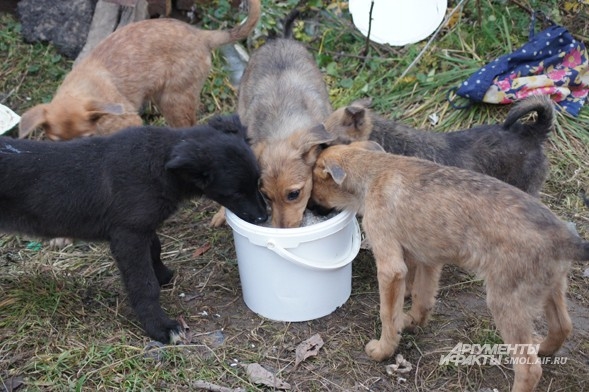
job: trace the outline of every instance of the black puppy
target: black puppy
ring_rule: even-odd
[[[236,116],[215,118],[206,125],[176,130],[154,127],[129,128],[110,136],[86,138],[61,143],[0,138],[0,232],[14,232],[46,237],[63,237],[107,241],[118,266],[132,306],[146,332],[152,338],[163,342],[176,341],[180,332],[179,323],[166,315],[159,303],[160,286],[169,282],[174,274],[160,260],[160,241],[155,231],[177,208],[182,199],[203,195],[221,204],[246,221],[260,223],[267,219],[266,205],[258,189],[259,171],[255,157],[244,139],[245,130]]]

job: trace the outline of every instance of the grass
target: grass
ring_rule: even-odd
[[[208,222],[218,207],[207,200],[196,200],[186,204],[161,230],[164,262],[177,271],[174,284],[162,291],[161,305],[174,317],[183,316],[194,335],[189,345],[147,350],[148,342],[127,304],[117,271],[104,244],[77,243],[62,250],[50,250],[45,242],[16,235],[0,235],[0,380],[22,377],[25,383],[19,391],[128,391],[195,390],[195,380],[204,380],[231,388],[244,388],[249,391],[269,390],[248,380],[241,364],[257,362],[284,379],[297,391],[353,390],[448,391],[474,391],[484,388],[507,389],[514,378],[510,367],[439,366],[440,356],[449,352],[458,342],[483,344],[500,341],[485,305],[481,282],[453,268],[445,271],[436,309],[429,325],[414,334],[404,334],[398,351],[414,365],[412,373],[389,376],[382,365],[369,360],[363,352],[365,343],[379,334],[378,292],[371,253],[362,251],[354,262],[353,292],[346,305],[327,317],[303,323],[279,323],[259,318],[243,305],[230,229],[209,229]],[[437,36],[416,64],[409,68],[425,46],[426,41],[400,48],[371,44],[365,54],[366,39],[353,28],[344,1],[307,1],[302,20],[296,23],[295,36],[309,46],[325,76],[335,108],[359,98],[371,96],[375,110],[416,127],[443,132],[504,119],[509,107],[477,104],[466,110],[453,110],[446,99],[447,92],[493,58],[520,46],[527,38],[529,15],[511,2],[480,0],[480,15],[474,1],[467,1],[455,20]],[[0,14],[0,102],[19,113],[40,102],[48,102],[73,62],[59,55],[51,45],[22,43],[18,22],[11,16]],[[557,128],[546,148],[553,168],[541,199],[560,215],[574,223],[585,238],[589,233],[589,213],[578,193],[589,188],[589,107],[585,107],[577,119],[559,114]],[[576,329],[563,350],[570,360],[567,366],[545,366],[540,390],[554,391],[583,390],[588,367],[589,280],[582,275],[586,265],[574,264],[570,276],[569,300]],[[235,110],[237,97],[219,52],[214,52],[212,71],[202,93],[201,119]],[[249,50],[256,48],[298,1],[264,1],[263,21],[246,43]],[[576,16],[588,10],[581,8],[570,14],[555,0],[526,2],[578,33],[587,35],[587,20]],[[210,29],[231,25],[244,16],[229,7],[229,0],[217,0],[208,8],[197,8],[197,15],[203,15],[203,26]],[[326,343],[318,355],[293,369],[295,345],[319,332]],[[145,117],[149,123],[164,124],[153,108]],[[434,113],[440,118],[434,126],[427,117]],[[208,242],[210,250],[198,254]]]

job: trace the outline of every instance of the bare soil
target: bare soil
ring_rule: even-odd
[[[424,329],[412,334],[404,333],[398,352],[414,366],[410,373],[387,374],[385,365],[396,362],[392,359],[383,363],[374,363],[364,352],[364,345],[371,339],[379,336],[380,330],[378,311],[379,300],[375,265],[370,251],[362,250],[353,263],[353,285],[351,298],[332,314],[310,322],[290,323],[267,320],[248,309],[243,301],[234,250],[231,245],[232,233],[226,226],[216,233],[217,238],[208,252],[222,256],[209,259],[206,253],[199,259],[175,265],[177,276],[172,289],[165,291],[162,300],[172,314],[182,315],[194,334],[192,342],[214,347],[233,346],[250,353],[245,357],[259,357],[260,364],[286,381],[297,391],[323,390],[344,391],[350,390],[391,391],[476,391],[486,388],[508,391],[513,380],[512,368],[506,365],[439,366],[440,358],[449,353],[458,342],[466,344],[501,343],[486,305],[484,288],[481,282],[457,268],[448,266],[444,272],[437,304],[430,322]],[[556,356],[565,358],[565,364],[545,364],[539,391],[581,391],[586,389],[589,371],[589,291],[586,278],[581,277],[585,266],[578,264],[571,271],[571,292],[569,296],[569,310],[574,323],[574,332]],[[319,334],[326,343],[317,356],[309,359],[294,369],[295,346],[315,334]],[[199,249],[209,240],[205,236],[201,239],[195,239],[193,244],[184,244],[185,252],[191,252],[191,245]],[[207,232],[207,213],[209,202],[203,202],[205,219],[197,225]],[[540,333],[545,331],[544,323],[540,319],[537,326]],[[238,364],[241,359],[237,357],[226,359]]]

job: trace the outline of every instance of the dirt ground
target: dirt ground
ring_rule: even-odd
[[[382,363],[372,362],[364,352],[364,344],[379,335],[378,298],[375,266],[370,251],[361,250],[353,265],[352,295],[347,302],[330,315],[308,322],[291,323],[271,321],[257,315],[248,308],[243,301],[231,228],[212,229],[208,227],[208,220],[217,207],[210,201],[200,201],[184,208],[162,229],[164,261],[177,271],[173,286],[163,291],[161,301],[170,314],[185,319],[192,335],[190,343],[198,346],[192,354],[211,358],[210,366],[237,366],[254,360],[289,384],[294,391],[476,391],[509,390],[513,377],[510,365],[440,365],[440,358],[448,354],[457,343],[470,344],[501,343],[487,308],[482,283],[457,268],[446,268],[436,306],[430,324],[413,334],[404,333],[398,352],[412,364],[412,370],[406,373],[387,373],[386,366],[395,362],[394,358]],[[564,364],[545,364],[539,391],[581,391],[586,389],[589,370],[589,292],[586,278],[580,278],[585,266],[578,264],[571,273],[571,292],[569,296],[569,308],[574,324],[574,332],[557,355]],[[308,359],[295,368],[295,349],[301,342],[318,333],[325,343],[316,356]],[[124,301],[124,294],[114,275],[106,280],[107,287],[95,287],[96,292],[114,289],[115,295],[111,297],[111,305],[120,307],[121,317],[134,318]],[[238,385],[232,376],[210,381],[222,385]],[[181,384],[166,385],[172,390],[190,390]],[[544,331],[544,323],[538,320],[538,331]],[[194,221],[194,216],[200,216],[198,223]],[[93,302],[90,289],[88,301]]]
[[[251,351],[260,353],[260,364],[286,381],[297,391],[322,390],[347,391],[450,391],[509,390],[513,377],[511,366],[462,366],[440,365],[440,358],[448,354],[457,343],[472,344],[501,343],[487,307],[482,283],[457,268],[447,267],[444,272],[439,296],[431,321],[426,327],[414,334],[404,333],[398,352],[412,364],[413,369],[407,373],[387,374],[386,365],[396,363],[394,359],[381,363],[372,362],[364,352],[364,344],[381,333],[378,317],[378,294],[375,266],[370,252],[363,249],[353,263],[352,293],[350,299],[332,314],[310,322],[288,323],[267,320],[250,311],[242,300],[240,283],[233,249],[220,245],[231,239],[231,230],[223,227],[218,234],[218,245],[213,245],[209,252],[220,252],[228,258],[222,262],[208,261],[195,275],[193,265],[176,267],[178,274],[173,290],[164,295],[164,303],[183,314],[186,321],[196,334],[205,334],[192,340],[211,344],[207,340],[212,336],[219,340],[219,330],[226,342],[239,347],[249,347]],[[586,278],[580,278],[585,266],[578,264],[571,273],[572,292],[569,296],[569,309],[574,325],[574,332],[556,357],[564,357],[565,364],[545,364],[539,391],[582,391],[589,387],[589,292]],[[316,357],[303,362],[298,368],[294,368],[295,349],[298,344],[318,333],[326,343]],[[545,331],[543,322],[538,320],[537,331]],[[176,298],[179,292],[186,294],[179,304]],[[203,244],[197,241],[194,245],[200,248]]]
[[[377,364],[364,354],[364,344],[379,335],[378,298],[375,265],[369,251],[362,249],[353,263],[352,294],[346,303],[329,315],[312,321],[292,323],[271,321],[252,312],[243,301],[231,228],[212,229],[207,225],[218,205],[206,200],[190,202],[168,221],[161,230],[163,261],[177,272],[173,284],[162,291],[161,301],[168,314],[184,320],[189,328],[190,339],[184,348],[176,348],[186,361],[191,358],[213,374],[207,381],[221,386],[251,390],[275,390],[248,381],[241,364],[257,363],[289,384],[292,391],[508,391],[514,378],[510,365],[440,365],[441,357],[448,355],[456,344],[492,344],[501,342],[486,306],[482,283],[457,268],[447,268],[443,275],[440,293],[430,324],[415,333],[404,333],[397,353],[410,362],[412,369],[406,373],[387,372],[386,366],[395,363],[395,359]],[[62,300],[50,314],[38,315],[40,323],[50,326],[46,336],[29,336],[31,345],[37,340],[46,341],[48,352],[61,349],[54,340],[56,332],[64,337],[68,345],[89,344],[89,350],[96,340],[117,341],[117,335],[125,335],[124,341],[139,350],[149,344],[129,307],[116,268],[112,265],[106,245],[79,242],[74,247],[52,252],[44,248],[45,255],[41,261],[37,252],[23,250],[23,244],[7,242],[0,250],[0,269],[4,301],[9,301],[11,290],[19,290],[27,280],[7,279],[16,268],[21,276],[30,274],[34,286],[54,280],[74,303]],[[568,300],[575,331],[556,355],[563,364],[545,364],[539,391],[582,391],[586,389],[589,371],[589,290],[586,277],[581,277],[585,266],[578,264],[571,270],[571,288]],[[31,361],[41,365],[43,348],[30,348],[28,352],[19,347],[18,356],[1,349],[0,372],[5,375]],[[318,333],[325,343],[318,353],[295,367],[296,346]],[[196,389],[185,380],[161,381],[157,390],[187,391]],[[77,268],[68,263],[80,255],[91,258],[91,264],[83,263]],[[70,325],[74,321],[86,325],[80,338]],[[41,375],[29,367],[29,372],[21,375],[33,380]],[[11,339],[7,328],[0,328],[2,339]],[[58,390],[38,387],[17,390]],[[44,295],[38,290],[30,288],[31,295]],[[544,323],[538,320],[538,331],[544,331]]]

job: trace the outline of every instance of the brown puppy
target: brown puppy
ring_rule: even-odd
[[[248,17],[245,23],[228,30],[209,31],[198,29],[186,23],[173,19],[152,19],[129,24],[111,34],[92,50],[66,77],[50,103],[38,105],[23,113],[19,129],[19,138],[24,137],[38,127],[42,127],[49,138],[55,140],[65,140],[83,136],[112,133],[128,126],[142,125],[142,121],[138,113],[143,103],[152,100],[171,127],[185,127],[195,125],[200,93],[211,67],[211,49],[246,38],[256,25],[261,13],[260,0],[250,0]]]
[[[543,145],[554,126],[554,109],[550,98],[546,96],[534,96],[520,102],[511,109],[504,123],[480,126],[469,129],[446,133],[442,133],[418,130],[385,118],[368,109],[371,103],[369,99],[359,100],[346,107],[334,111],[325,122],[326,129],[338,137],[336,143],[348,143],[352,141],[371,140],[378,142],[387,152],[426,159],[445,165],[464,168],[492,176],[537,197],[548,175],[549,163],[544,151]],[[410,295],[415,271],[414,266],[408,263],[406,295]],[[537,121],[524,124],[519,120],[533,112],[537,113]]]
[[[272,208],[272,227],[291,228],[300,226],[311,192],[312,184],[312,168],[320,149],[320,145],[335,139],[321,124],[332,111],[326,86],[322,75],[313,58],[303,45],[294,40],[280,38],[269,41],[253,53],[240,83],[238,102],[238,113],[243,124],[247,126],[249,138],[261,169],[261,189]],[[224,211],[219,211],[212,220],[212,226],[218,226],[224,222]]]
[[[337,142],[344,143],[370,139],[380,144],[387,152],[426,159],[445,165],[464,168],[492,176],[519,188],[532,195],[538,197],[548,173],[549,163],[544,153],[543,144],[553,128],[554,112],[552,101],[546,96],[534,96],[520,102],[512,108],[503,124],[484,125],[469,129],[446,133],[422,131],[382,117],[367,108],[370,104],[370,99],[357,101],[348,106],[334,111],[325,122],[326,129],[338,137]],[[519,119],[533,112],[537,113],[536,122],[522,124]]]
[[[565,224],[535,198],[497,179],[471,171],[439,165],[425,160],[363,149],[354,144],[329,147],[321,153],[314,169],[312,201],[322,206],[355,211],[363,215],[362,225],[371,245],[377,264],[382,332],[380,340],[373,340],[366,345],[366,353],[375,360],[383,360],[395,352],[404,328],[424,324],[434,304],[441,270],[444,264],[452,263],[476,273],[485,279],[488,305],[505,344],[534,344],[532,336],[534,316],[543,309],[548,322],[548,335],[539,345],[538,355],[551,355],[558,350],[571,331],[572,326],[565,303],[566,279],[571,260],[589,260],[589,244],[570,231]],[[514,355],[519,359],[514,367],[515,377],[512,391],[533,391],[543,372],[534,350],[522,350]],[[408,314],[403,314],[406,266],[404,260],[411,260],[417,267],[412,306]],[[358,143],[378,145],[370,141]]]

